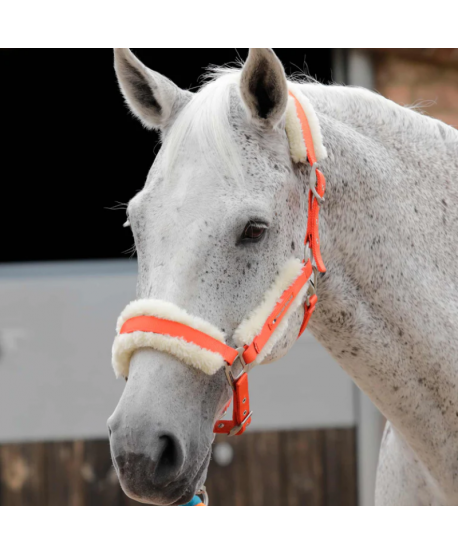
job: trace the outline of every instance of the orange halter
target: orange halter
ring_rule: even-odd
[[[304,244],[311,252],[299,275],[289,288],[284,291],[279,301],[265,322],[260,332],[251,343],[240,348],[236,349],[190,326],[173,321],[152,316],[140,316],[129,319],[121,326],[120,335],[137,331],[148,332],[179,338],[202,348],[221,355],[226,363],[226,373],[229,383],[233,390],[233,399],[234,403],[232,420],[217,420],[214,426],[214,433],[233,435],[241,435],[251,422],[251,415],[249,399],[247,366],[254,362],[288,311],[296,297],[317,271],[322,273],[326,271],[320,252],[319,231],[319,213],[325,190],[325,178],[318,166],[310,127],[303,107],[293,94],[289,92],[294,100],[307,150],[308,160],[311,166],[307,229]],[[315,309],[317,297],[314,292],[307,296],[304,308],[304,317],[298,337],[304,332]],[[236,378],[233,374],[233,366],[238,359],[243,369]],[[312,259],[316,265],[312,265]]]

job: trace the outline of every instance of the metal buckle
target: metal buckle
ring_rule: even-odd
[[[231,365],[226,363],[225,368],[225,374],[230,387],[231,387],[234,392],[236,389],[236,383],[244,373],[248,373],[252,366],[252,364],[248,364],[244,361],[243,356],[245,349],[244,347],[236,348],[238,354]],[[248,420],[252,416],[253,412],[251,409],[250,412],[246,415],[241,423],[230,430],[227,434],[227,436],[233,436],[240,432]],[[241,370],[235,378],[233,372],[237,359],[240,362]],[[226,411],[225,409],[220,417],[224,417]],[[223,427],[225,425],[220,421],[219,427]],[[232,409],[235,410],[235,403]],[[233,399],[234,403],[235,399]]]
[[[232,365],[225,363],[225,371],[226,377],[230,387],[234,390],[234,383],[236,379],[233,374],[233,369],[237,361],[239,361],[241,366],[242,370],[237,377],[238,379],[246,370],[247,365],[243,358],[243,354],[245,350],[243,346],[235,349],[238,353],[237,357],[233,361]]]
[[[253,413],[252,409],[247,416],[244,419],[238,426],[232,428],[230,432],[229,431],[228,436],[233,436],[237,434],[243,427],[250,417],[251,417]]]
[[[324,201],[324,195],[323,197],[319,195],[316,189],[317,181],[316,171],[319,167],[319,166],[318,162],[315,162],[312,166],[310,175],[309,180],[309,187],[311,191],[320,206]]]
[[[309,280],[309,287],[306,296],[305,302],[308,308],[310,305],[309,299],[315,294],[316,294],[317,287],[317,283],[318,269],[315,265],[312,266],[313,276],[313,280]]]

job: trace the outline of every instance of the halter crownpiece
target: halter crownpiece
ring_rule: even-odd
[[[293,83],[288,83],[289,89],[289,95],[286,113],[286,131],[289,143],[291,156],[294,163],[307,163],[308,153],[311,148],[312,157],[319,162],[327,158],[327,152],[323,143],[321,129],[317,115],[309,99],[301,92],[299,87]]]
[[[242,435],[251,421],[248,387],[248,371],[263,361],[286,331],[289,318],[300,306],[304,305],[304,316],[298,337],[303,333],[316,306],[317,298],[315,291],[317,273],[326,271],[321,255],[318,229],[320,205],[324,198],[325,179],[318,167],[318,160],[326,158],[326,151],[322,143],[318,119],[309,101],[290,84],[290,94],[286,118],[286,130],[289,140],[292,159],[297,163],[306,163],[307,159],[311,166],[310,187],[308,198],[308,216],[304,259],[291,258],[285,265],[265,295],[261,303],[235,330],[233,340],[237,348],[227,345],[224,333],[209,322],[189,314],[183,309],[169,302],[152,299],[142,299],[131,302],[118,317],[117,333],[112,350],[112,363],[117,376],[128,377],[130,360],[134,351],[143,347],[148,347],[174,355],[185,363],[211,375],[224,366],[228,381],[233,390],[233,420],[217,420],[213,432],[234,435]],[[235,365],[240,365],[239,372],[235,374]]]

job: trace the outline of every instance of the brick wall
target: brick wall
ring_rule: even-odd
[[[430,105],[422,108],[423,113],[439,119],[458,128],[458,49],[408,49],[404,50],[396,49],[382,49],[374,52],[374,61],[376,84],[376,90],[385,96],[402,105],[411,105],[420,102],[432,101]]]

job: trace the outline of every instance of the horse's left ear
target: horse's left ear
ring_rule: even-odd
[[[288,98],[288,88],[284,68],[272,49],[263,48],[261,49],[255,48],[249,50],[248,58],[242,70],[240,86],[242,98],[251,115],[256,122],[267,124],[273,127],[280,121],[286,110]]]
[[[164,129],[173,119],[183,106],[187,104],[192,97],[192,93],[181,89],[163,75],[153,71],[140,62],[129,49],[114,49],[115,70],[117,75],[120,88],[127,103],[134,115],[149,129]]]

